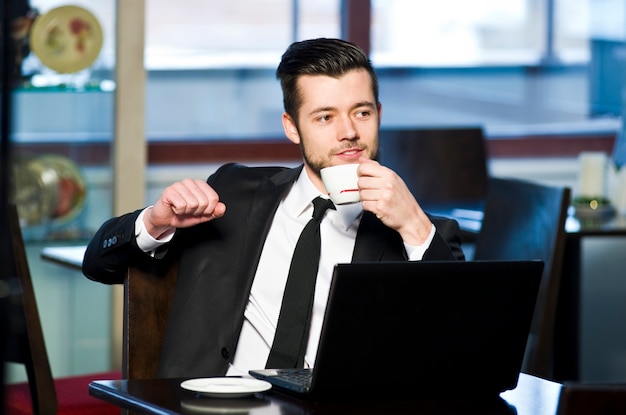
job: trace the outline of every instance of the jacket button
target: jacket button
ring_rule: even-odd
[[[225,347],[224,346],[221,350],[221,354],[224,359],[228,359],[230,357],[230,353],[228,349]]]

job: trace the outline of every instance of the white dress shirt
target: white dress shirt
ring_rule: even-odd
[[[291,259],[297,241],[301,232],[312,216],[313,208],[312,201],[315,197],[322,196],[312,183],[303,169],[298,179],[278,207],[264,245],[244,316],[244,322],[233,362],[226,375],[248,375],[248,370],[264,368],[270,351],[276,328]],[[348,205],[338,205],[336,210],[327,210],[320,226],[321,241],[320,263],[316,284],[313,311],[307,351],[305,355],[305,366],[312,367],[314,363],[334,264],[351,262],[357,232],[363,210],[360,203]],[[139,247],[147,253],[172,239],[156,240],[145,231],[142,218],[143,213],[137,219],[135,230]],[[410,260],[420,260],[433,239],[435,231],[434,226],[426,242],[419,246],[404,245]]]

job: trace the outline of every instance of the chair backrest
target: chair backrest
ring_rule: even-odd
[[[448,128],[431,128],[382,130],[379,136],[380,142],[379,159],[385,165],[391,168],[399,174],[420,203],[427,210],[437,210],[442,207],[469,208],[482,209],[487,190],[488,174],[488,162],[485,138],[481,127],[450,127]]]
[[[542,259],[545,264],[544,272],[539,292],[523,365],[523,372],[549,379],[553,378],[554,328],[566,235],[565,225],[571,194],[570,189],[566,187],[550,186],[517,179],[490,178],[482,226],[476,240],[474,260],[495,259]]]
[[[128,379],[139,379],[152,378],[156,376],[164,336],[167,324],[177,273],[177,264],[173,263],[166,269],[159,273],[145,271],[135,267],[129,268],[124,287],[123,348],[123,378]]]
[[[589,384],[567,382],[562,387],[559,396],[559,401],[556,415],[577,415],[600,414],[622,414],[626,413],[626,385],[623,383],[598,383],[594,382]]]
[[[10,240],[9,245],[12,252],[13,261],[3,264],[8,274],[15,276],[16,286],[11,288],[11,292],[9,304],[9,330],[11,334],[5,353],[5,360],[9,362],[24,364],[27,374],[34,414],[44,415],[57,413],[57,397],[43,334],[22,235],[16,206],[10,205],[8,211],[8,218],[2,218],[8,221],[9,236]]]

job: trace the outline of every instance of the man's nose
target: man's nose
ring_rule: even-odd
[[[341,120],[339,130],[337,135],[339,140],[351,140],[357,137],[357,131],[355,127],[354,122],[350,117],[343,117]]]

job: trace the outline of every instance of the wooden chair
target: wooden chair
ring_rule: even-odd
[[[516,179],[490,178],[482,227],[476,241],[474,260],[495,259],[542,259],[545,265],[523,366],[523,372],[549,379],[553,378],[554,328],[565,243],[565,223],[571,195],[570,189],[566,187],[555,187]]]
[[[468,220],[467,214],[480,214],[484,207],[488,180],[488,159],[485,138],[481,127],[447,127],[443,128],[429,127],[429,128],[381,130],[379,136],[380,145],[379,156],[381,163],[395,171],[405,182],[424,210],[437,216],[451,216],[458,220],[461,230],[461,241],[466,244],[474,242],[476,235],[476,227],[480,223],[474,220]],[[462,217],[458,216],[460,212],[464,212]]]
[[[592,384],[576,383],[565,383],[561,389],[557,411],[557,415],[575,415],[604,414],[609,415],[626,413],[626,384],[622,383],[610,384],[596,383]]]
[[[391,168],[399,174],[424,208],[431,211],[443,208],[473,208],[482,209],[487,190],[488,176],[488,169],[486,145],[482,128],[478,127],[451,127],[447,128],[429,128],[382,130],[379,135],[380,143],[379,159],[385,165]]]
[[[17,212],[16,206],[9,206],[9,224],[10,244],[14,260],[7,264],[3,264],[3,270],[12,277],[12,291],[9,303],[9,337],[5,354],[5,361],[24,364],[29,381],[5,386],[5,412],[10,415],[33,414],[39,415],[68,414],[120,414],[119,408],[89,396],[88,385],[92,380],[118,378],[122,375],[117,371],[53,379],[49,362],[35,297]]]
[[[133,267],[129,268],[124,287],[123,348],[123,375],[125,379],[135,379],[154,378],[156,374],[173,294],[177,273],[177,264],[173,263],[159,275],[141,270]]]

